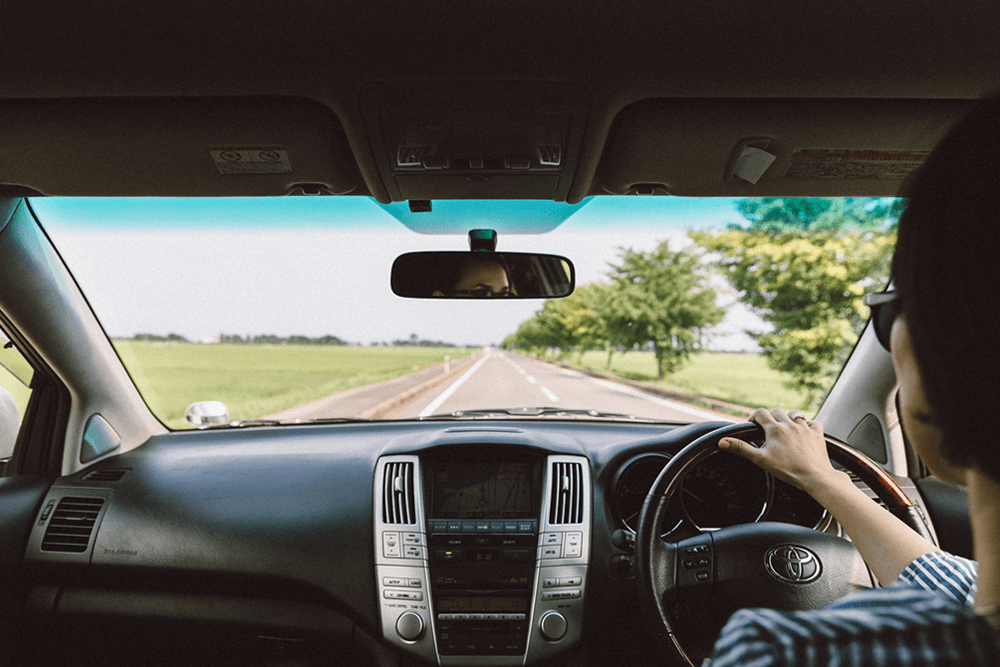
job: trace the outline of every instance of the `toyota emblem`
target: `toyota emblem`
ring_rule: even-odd
[[[821,566],[818,556],[810,550],[804,547],[796,545],[780,545],[769,550],[765,558],[765,565],[768,572],[778,579],[786,582],[800,584],[811,582],[818,578],[821,572]]]

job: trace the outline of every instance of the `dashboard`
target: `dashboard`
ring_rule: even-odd
[[[154,437],[141,447],[39,488],[30,513],[20,623],[73,639],[72,652],[48,646],[34,664],[107,664],[109,646],[123,653],[111,662],[151,661],[148,646],[156,646],[155,664],[277,664],[290,656],[309,666],[349,656],[354,664],[391,665],[407,660],[444,665],[570,664],[586,652],[588,660],[646,659],[652,646],[637,608],[629,546],[615,536],[633,529],[641,499],[670,456],[722,423],[682,426],[621,422],[503,420],[463,422],[394,422],[186,432]],[[685,478],[681,499],[662,528],[667,540],[680,541],[702,530],[756,520],[786,521],[833,532],[838,528],[823,511],[741,459],[722,453],[709,457]]]

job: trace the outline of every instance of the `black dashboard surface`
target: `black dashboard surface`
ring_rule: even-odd
[[[612,533],[620,526],[610,504],[610,489],[615,472],[630,458],[644,452],[672,453],[723,423],[676,426],[649,423],[507,420],[450,422],[391,422],[335,425],[313,425],[178,432],[153,438],[138,449],[105,460],[75,475],[58,479],[49,490],[49,499],[61,495],[104,497],[91,548],[82,553],[46,553],[29,546],[25,559],[30,587],[25,603],[30,617],[58,618],[72,625],[101,618],[117,625],[149,621],[238,623],[272,634],[330,633],[347,639],[359,632],[375,638],[380,634],[373,533],[373,483],[378,457],[390,454],[432,455],[439,458],[496,451],[586,456],[592,469],[594,509],[587,609],[603,610],[589,622],[601,622],[609,607],[629,600],[611,563],[618,551],[612,544]]]

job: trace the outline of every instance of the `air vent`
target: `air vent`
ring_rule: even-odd
[[[82,553],[86,551],[98,516],[105,501],[101,498],[67,496],[61,499],[50,520],[42,541],[41,550],[51,552]]]
[[[884,508],[888,509],[886,503],[879,498],[875,493],[858,475],[851,471],[846,471],[853,483],[864,491],[871,499]]]
[[[413,462],[392,462],[385,465],[383,483],[383,524],[412,524],[416,522],[414,484],[413,483]]]
[[[578,463],[554,462],[552,468],[552,476],[549,523],[553,525],[560,524],[575,524],[583,522],[583,492],[582,465]]]
[[[100,482],[116,482],[121,480],[126,473],[128,469],[107,469],[92,471],[83,478],[85,481]]]

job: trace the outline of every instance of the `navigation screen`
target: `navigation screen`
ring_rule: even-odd
[[[534,464],[530,462],[463,462],[439,462],[435,468],[433,490],[433,517],[443,519],[507,519],[534,518],[537,514],[534,508]]]

